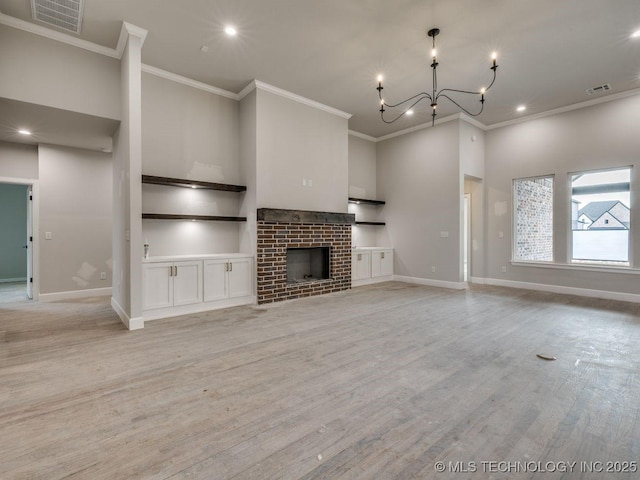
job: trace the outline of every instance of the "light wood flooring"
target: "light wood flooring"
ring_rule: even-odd
[[[0,304],[19,302],[29,302],[30,300],[27,295],[27,285],[25,281],[20,282],[0,283]]]
[[[386,479],[639,478],[639,474],[580,473],[580,464],[571,472],[507,472],[496,462],[540,462],[543,469],[550,462],[627,462],[640,460],[640,305],[485,286],[458,291],[396,283],[387,283],[264,307],[242,307],[146,323],[144,330],[127,332],[104,298],[59,302],[0,305],[0,479]],[[536,353],[555,355],[556,361],[540,360]],[[453,473],[452,468],[472,470],[474,461],[476,473]],[[445,473],[436,473],[435,464],[445,461]]]

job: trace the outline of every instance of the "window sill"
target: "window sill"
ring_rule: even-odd
[[[603,266],[597,265],[575,264],[544,262],[511,261],[511,266],[529,267],[555,269],[565,270],[586,271],[604,273],[628,274],[635,275],[640,275],[640,269],[624,266]]]

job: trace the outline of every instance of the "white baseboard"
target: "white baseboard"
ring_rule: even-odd
[[[39,296],[39,300],[43,302],[50,302],[63,300],[75,299],[98,296],[110,296],[112,293],[112,287],[104,287],[106,288],[101,288],[81,290],[70,291],[51,293],[43,294],[42,292]]]
[[[248,296],[212,302],[203,302],[190,305],[149,310],[143,311],[143,317],[144,321],[154,320],[209,311],[238,306],[256,304],[257,300],[255,296]]]
[[[381,277],[377,277],[358,280],[352,280],[352,288],[366,285],[384,282],[391,281],[393,280],[393,276],[385,276]]]
[[[144,328],[144,321],[142,317],[130,318],[116,300],[111,296],[111,305],[113,309],[119,317],[128,330],[135,330]]]
[[[600,290],[545,284],[515,281],[491,278],[485,278],[480,281],[472,283],[480,283],[490,285],[533,290],[554,293],[574,295],[611,300],[625,301],[627,302],[640,303],[640,295],[628,293]]]
[[[477,277],[469,277],[469,283],[476,284],[484,284],[486,283],[486,279],[485,278]]]
[[[26,277],[22,278],[12,278],[0,279],[0,283],[12,283],[25,282],[26,284],[27,279]]]
[[[428,286],[432,286],[453,289],[460,290],[466,288],[466,282],[455,282],[413,277],[394,275],[392,280],[396,281],[415,284]]]

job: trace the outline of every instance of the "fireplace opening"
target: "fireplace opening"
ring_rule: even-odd
[[[287,248],[286,257],[287,283],[298,283],[315,281],[325,279],[329,279],[330,261],[330,246],[324,247],[300,248]]]

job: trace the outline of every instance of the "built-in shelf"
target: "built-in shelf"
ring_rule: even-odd
[[[359,198],[349,197],[348,202],[354,204],[378,205],[384,205],[386,201],[379,200],[367,199],[363,199]]]
[[[204,189],[234,192],[243,192],[247,190],[246,186],[216,183],[174,178],[153,176],[147,175],[142,175],[142,183],[159,185],[180,187],[187,188]]]
[[[243,222],[247,220],[246,217],[224,216],[191,215],[185,214],[165,214],[143,213],[142,216],[143,219],[170,220],[181,220],[204,221],[216,221],[239,222]]]
[[[355,225],[362,225],[379,226],[383,226],[387,224],[384,222],[373,222],[361,221],[357,221],[356,220]]]

